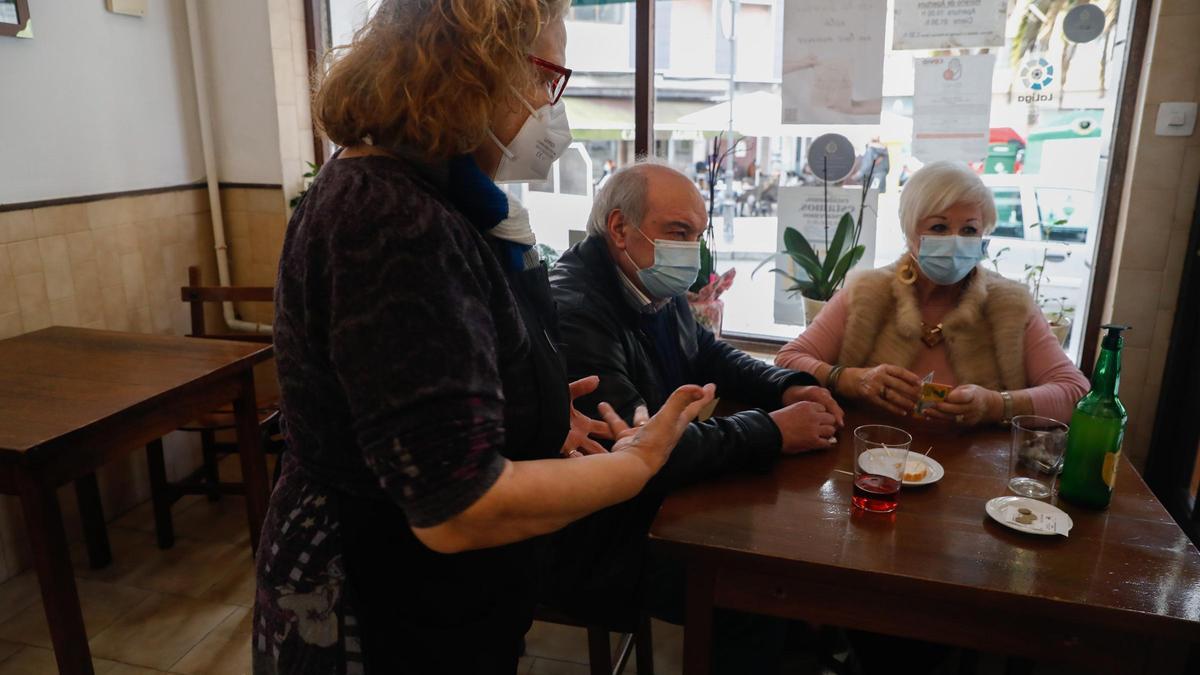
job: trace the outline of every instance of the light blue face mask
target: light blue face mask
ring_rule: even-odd
[[[638,230],[639,234],[653,245],[655,250],[655,262],[651,267],[638,270],[638,277],[650,295],[657,300],[663,300],[684,294],[696,280],[699,274],[701,259],[700,242],[680,242],[665,240],[651,240]],[[625,255],[637,266],[626,250]]]
[[[917,261],[923,273],[937,285],[951,285],[957,283],[967,276],[986,255],[988,241],[981,237],[963,236],[934,236],[926,235],[921,237]]]

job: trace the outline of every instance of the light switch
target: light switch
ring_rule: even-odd
[[[1167,102],[1159,104],[1155,132],[1157,136],[1189,136],[1194,132],[1198,106],[1196,102]]]

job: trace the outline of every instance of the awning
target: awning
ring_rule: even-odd
[[[574,137],[581,140],[631,140],[634,128],[634,101],[628,98],[564,96],[563,98]],[[655,102],[655,137],[670,138],[673,132],[698,132],[698,128],[692,125],[680,123],[680,118],[694,113],[711,105],[706,101],[688,101],[660,100]]]

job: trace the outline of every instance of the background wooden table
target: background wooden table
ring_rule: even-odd
[[[93,673],[56,488],[76,480],[92,564],[106,564],[109,556],[94,472],[107,461],[141,448],[209,410],[234,402],[251,540],[256,546],[268,499],[267,473],[258,427],[252,366],[271,357],[270,345],[55,327],[0,341],[0,493],[20,496],[58,666],[63,673]]]
[[[651,531],[652,539],[686,558],[688,571],[685,673],[708,673],[713,606],[841,626],[1092,668],[1097,672],[1182,672],[1187,643],[1200,643],[1200,555],[1126,460],[1121,460],[1113,502],[1107,511],[1095,512],[1059,502],[1075,521],[1069,538],[1025,535],[990,521],[983,508],[988,499],[1006,494],[1009,432],[996,430],[963,434],[930,429],[891,417],[850,411],[838,448],[782,460],[771,475],[735,477],[690,488],[668,498]],[[938,484],[901,490],[899,510],[893,514],[865,513],[851,507],[852,477],[834,470],[852,470],[852,428],[872,422],[904,427],[913,434],[918,453],[933,445],[932,455],[947,469]]]

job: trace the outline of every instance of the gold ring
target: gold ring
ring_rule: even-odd
[[[955,420],[957,424],[962,424],[965,422],[965,415],[963,414],[959,414],[955,416]]]
[[[887,400],[888,396],[888,389],[885,385],[881,390],[881,397],[883,400]]]

